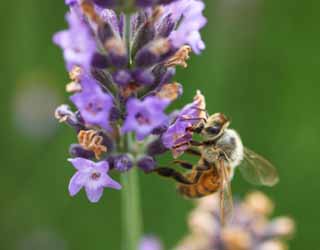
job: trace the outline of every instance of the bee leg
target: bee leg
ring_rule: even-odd
[[[174,148],[176,149],[177,148],[184,146],[194,146],[198,147],[203,145],[203,142],[200,142],[191,140],[191,141],[183,143],[178,144],[173,147]]]
[[[178,164],[182,167],[186,169],[192,169],[193,167],[194,166],[190,163],[182,160],[174,160],[173,162],[174,164]]]
[[[184,152],[187,153],[191,155],[197,156],[201,156],[201,154],[198,150],[189,148],[190,149],[188,149]]]
[[[197,171],[206,171],[210,169],[210,167],[208,166],[202,165],[200,165],[195,168]]]
[[[151,172],[154,172],[161,176],[171,178],[182,184],[189,185],[194,184],[194,181],[192,181],[185,177],[185,176],[178,172],[173,169],[165,167],[159,167],[155,169]]]

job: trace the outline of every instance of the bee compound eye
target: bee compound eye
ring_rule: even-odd
[[[214,125],[214,126],[206,128],[206,132],[210,133],[211,134],[219,134],[220,130],[221,130],[221,126],[219,125]]]

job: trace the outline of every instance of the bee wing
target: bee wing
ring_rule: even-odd
[[[259,185],[272,186],[276,184],[279,180],[278,174],[277,171],[273,165],[267,160],[261,156],[251,150],[245,147],[244,152],[244,159],[243,163],[239,166],[240,171],[245,179],[249,182],[255,185]]]
[[[231,188],[231,184],[229,176],[229,172],[228,172],[226,167],[224,164],[224,160],[220,160],[220,170],[222,179],[220,189],[220,201],[221,221],[223,226],[226,222],[230,222],[232,220],[233,212],[233,201]]]

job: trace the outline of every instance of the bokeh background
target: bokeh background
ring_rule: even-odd
[[[209,22],[202,32],[207,48],[200,57],[192,56],[188,69],[179,69],[176,77],[184,86],[185,93],[175,107],[180,107],[191,99],[197,89],[201,89],[207,97],[207,105],[210,112],[222,111],[232,118],[232,126],[240,132],[245,144],[266,156],[277,164],[282,182],[275,188],[263,189],[276,203],[276,215],[288,214],[297,220],[298,231],[290,246],[291,250],[314,249],[319,248],[319,177],[320,173],[319,160],[320,54],[319,1],[275,0],[208,0],[206,12]],[[62,1],[37,0],[25,1],[2,1],[0,20],[1,79],[0,90],[1,135],[0,146],[1,161],[0,180],[0,250],[55,250],[120,249],[121,240],[120,193],[108,190],[99,204],[89,204],[83,192],[75,198],[70,198],[67,192],[67,184],[74,171],[66,161],[69,144],[75,140],[74,132],[65,126],[59,126],[53,118],[53,112],[56,105],[68,100],[63,88],[68,79],[60,50],[51,44],[51,36],[56,31],[65,28],[64,15],[67,9]],[[145,232],[158,235],[168,247],[173,245],[187,232],[186,217],[193,204],[177,196],[173,184],[155,176],[146,176],[141,174],[141,193]],[[233,190],[237,197],[254,188],[243,181],[238,174],[233,183]]]

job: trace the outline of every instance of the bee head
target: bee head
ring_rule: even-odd
[[[219,137],[225,130],[230,125],[230,121],[224,114],[220,113],[215,113],[209,117],[202,131],[203,135],[205,136],[206,140],[213,140]]]

